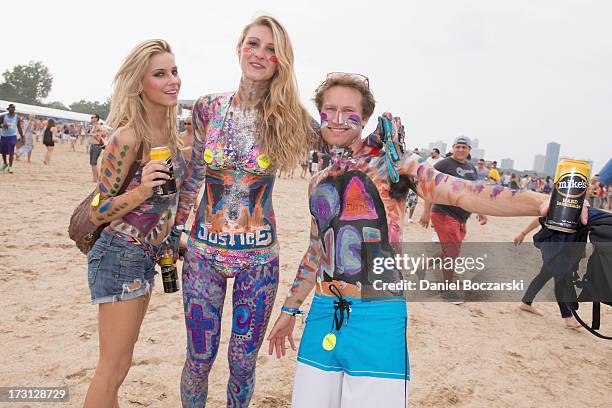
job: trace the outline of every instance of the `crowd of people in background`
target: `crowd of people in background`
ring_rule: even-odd
[[[497,161],[488,161],[481,158],[476,161],[469,157],[468,161],[472,162],[476,168],[478,181],[483,181],[519,191],[529,191],[550,194],[554,187],[554,178],[548,175],[540,175],[536,172],[518,172],[499,169]],[[610,211],[612,210],[612,185],[605,186],[599,182],[598,174],[592,177],[587,199],[593,207]],[[328,153],[312,150],[309,157],[304,159],[301,165],[302,169],[301,178],[305,178],[307,170],[312,175],[328,167],[332,157]],[[420,160],[428,163],[433,166],[439,161],[452,155],[451,151],[443,156],[438,148],[433,148],[427,158],[422,156],[418,148],[414,148],[411,153],[421,156]],[[418,202],[418,197],[413,193],[409,193],[407,200],[407,208],[410,214],[407,222],[412,223],[412,216]],[[293,178],[293,171],[285,174],[286,178]]]
[[[40,118],[33,115],[22,115],[15,111],[15,104],[10,104],[7,108],[7,112],[0,113],[0,131],[1,151],[3,158],[3,162],[0,166],[0,172],[13,173],[13,161],[24,161],[31,163],[32,153],[36,144],[41,143],[46,150],[43,160],[44,165],[50,164],[56,142],[69,145],[68,152],[76,152],[77,145],[86,146],[86,152],[90,154],[91,140],[100,151],[103,147],[108,133],[103,126],[98,124],[99,118],[98,114],[93,115],[90,123],[61,120],[53,118]]]
[[[75,152],[77,144],[86,146],[86,150],[90,155],[90,164],[92,168],[92,174],[97,174],[97,160],[106,140],[107,132],[99,123],[100,117],[95,113],[91,119],[91,123],[60,121],[37,118],[33,115],[23,115],[15,114],[23,136],[17,129],[12,133],[4,122],[14,107],[9,106],[9,112],[2,115],[1,132],[3,144],[2,153],[4,163],[0,165],[0,172],[12,173],[13,169],[11,156],[13,153],[15,162],[25,157],[30,164],[34,144],[41,141],[47,150],[43,160],[44,165],[50,163],[55,143],[69,144],[69,151]],[[535,172],[521,172],[499,169],[497,162],[483,159],[473,160],[470,155],[467,159],[475,165],[477,173],[477,180],[498,185],[520,191],[533,191],[550,195],[554,187],[554,179],[549,175],[542,175]],[[612,211],[612,186],[600,184],[598,174],[592,177],[587,199],[592,207]],[[300,162],[300,178],[305,179],[309,173],[313,174],[328,167],[331,161],[330,153],[311,150],[309,156],[305,156]],[[438,148],[432,148],[429,157],[423,157],[417,148],[413,148],[412,153],[418,155],[421,161],[434,165],[441,160],[450,156],[451,152],[442,155]],[[185,130],[181,135],[189,142],[193,139],[193,126],[191,117],[180,123]],[[407,208],[410,214],[408,221],[410,223],[418,201],[416,194],[409,194],[407,200]],[[11,145],[5,141],[5,134],[18,137],[11,154]],[[278,174],[280,178],[293,179],[295,169]],[[190,151],[185,153],[190,156]]]

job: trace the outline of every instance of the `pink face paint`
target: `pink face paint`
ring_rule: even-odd
[[[278,59],[276,55],[272,55],[269,59],[269,61],[272,63],[276,63],[274,64],[278,63]]]
[[[357,130],[361,128],[362,124],[362,120],[360,116],[356,114],[350,114],[347,120],[346,121],[347,125],[353,129],[353,130]]]
[[[320,125],[323,129],[323,127],[328,127],[329,125],[328,120],[328,116],[326,112],[321,112],[320,115]]]
[[[253,48],[251,47],[243,47],[242,50],[243,54],[251,54],[253,52]]]

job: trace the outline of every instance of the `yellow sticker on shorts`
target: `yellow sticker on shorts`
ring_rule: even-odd
[[[257,162],[260,167],[264,169],[266,169],[270,166],[271,162],[272,161],[270,156],[265,154],[264,154],[257,156]]]
[[[91,205],[94,207],[98,206],[100,202],[100,193],[97,193],[93,198],[91,202]]]
[[[322,344],[322,346],[326,351],[330,351],[334,349],[336,344],[336,337],[334,333],[328,333],[323,339]]]
[[[207,148],[204,152],[204,159],[207,164],[210,164],[213,160],[213,151]]]

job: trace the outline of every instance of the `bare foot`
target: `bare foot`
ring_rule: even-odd
[[[563,319],[565,323],[565,327],[568,329],[579,331],[583,328],[581,324],[572,316],[567,318],[563,318]]]
[[[539,316],[543,316],[544,314],[540,311],[531,305],[529,305],[524,303],[520,303],[520,304],[518,307],[519,310],[531,313]]]

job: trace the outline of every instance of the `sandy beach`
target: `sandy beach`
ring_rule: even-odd
[[[77,152],[68,152],[68,144],[56,144],[51,165],[42,164],[44,146],[35,142],[32,164],[16,162],[13,174],[0,173],[0,204],[4,221],[0,233],[0,341],[3,351],[0,361],[0,386],[68,386],[70,391],[70,402],[51,406],[80,407],[95,369],[98,350],[97,325],[97,307],[91,305],[87,281],[86,257],[77,250],[67,233],[68,220],[76,204],[94,188],[85,147],[77,144]],[[534,303],[545,314],[541,317],[516,311],[516,303],[417,303],[409,304],[409,324],[408,335],[412,380],[409,387],[410,407],[612,407],[612,342],[601,341],[585,331],[579,333],[564,327],[555,303]],[[158,275],[149,310],[142,327],[131,370],[119,393],[122,407],[180,407],[179,384],[184,356],[185,340],[181,292],[165,295]],[[291,180],[278,179],[274,194],[274,202],[281,246],[281,281],[272,322],[276,317],[307,244],[309,217],[307,206],[307,181],[299,178]],[[255,408],[289,408],[296,353],[291,351],[282,361],[268,355],[266,342],[258,359],[257,382],[251,406]],[[228,372],[226,355],[231,323],[231,296],[227,296],[220,352],[210,378],[208,407],[225,407],[225,390]],[[467,241],[508,242],[530,222],[529,218],[490,218],[487,226],[479,226],[474,219],[469,220]],[[405,225],[404,241],[431,241],[431,232],[414,223]],[[612,335],[612,308],[603,307],[602,330]],[[39,407],[45,404],[0,404],[9,407],[26,406]],[[582,313],[590,319],[589,307],[584,305]],[[298,325],[296,332],[298,340],[304,327]],[[414,218],[418,220],[422,207],[420,203]],[[524,244],[531,245],[531,234]]]

